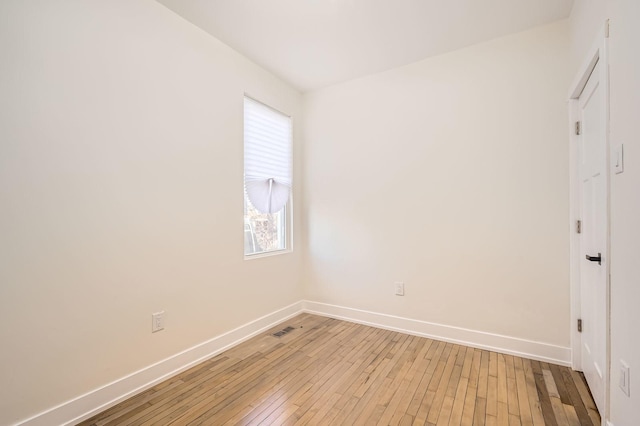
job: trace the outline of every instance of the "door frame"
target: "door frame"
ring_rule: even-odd
[[[607,177],[606,194],[606,253],[609,259],[604,263],[606,280],[606,339],[605,346],[606,366],[604,385],[604,413],[600,413],[604,425],[609,416],[610,406],[610,373],[611,369],[610,354],[610,277],[611,260],[610,239],[610,183],[611,179],[610,150],[610,106],[608,41],[609,37],[609,20],[607,19],[599,32],[595,43],[589,51],[570,88],[569,95],[569,112],[570,136],[569,140],[570,156],[570,293],[571,313],[570,317],[571,355],[571,365],[574,370],[582,370],[581,353],[581,335],[577,329],[577,322],[581,315],[581,304],[580,291],[581,287],[580,266],[580,236],[577,232],[576,226],[581,214],[578,139],[575,130],[575,124],[579,119],[579,107],[578,100],[596,64],[600,64],[604,104],[603,112],[605,116],[605,172]]]

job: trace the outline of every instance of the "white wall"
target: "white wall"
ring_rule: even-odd
[[[611,106],[611,140],[613,145],[624,143],[625,172],[612,178],[611,208],[612,233],[611,238],[612,254],[611,287],[611,359],[612,363],[611,420],[617,426],[634,424],[640,422],[640,344],[638,328],[640,324],[640,264],[637,259],[640,254],[640,170],[640,135],[637,122],[640,115],[640,57],[639,53],[640,31],[640,3],[634,0],[621,0],[612,2],[611,11],[612,26],[610,37]],[[617,386],[620,360],[624,360],[631,368],[631,398],[627,397]]]
[[[570,24],[571,53],[572,71],[576,73],[579,66],[581,66],[589,50],[594,45],[596,32],[603,27],[605,18],[607,14],[606,10],[607,6],[605,0],[576,0],[571,13]]]
[[[640,419],[640,342],[638,338],[638,326],[640,322],[640,286],[638,281],[640,276],[640,264],[637,259],[640,252],[640,227],[637,220],[640,215],[640,140],[637,123],[640,110],[640,58],[638,47],[640,39],[640,3],[636,0],[589,0],[575,3],[571,18],[572,34],[581,34],[572,43],[572,50],[579,60],[584,58],[586,47],[596,42],[595,37],[604,24],[605,19],[610,18],[610,125],[612,146],[624,143],[625,173],[611,176],[611,369],[610,419],[615,426],[636,425]],[[631,368],[630,398],[618,388],[620,360],[624,360]],[[580,62],[576,62],[575,74]],[[584,20],[585,15],[593,18]]]
[[[301,252],[244,262],[242,241],[242,112],[244,91],[299,119],[301,94],[152,0],[74,1],[35,1],[7,0],[0,2],[0,166],[0,425],[11,423],[51,407],[301,299]],[[163,309],[168,313],[166,331],[150,334],[150,313]]]
[[[305,136],[305,206],[308,223],[307,294],[311,300],[568,347],[569,343],[568,226],[568,122],[566,96],[569,80],[569,23],[563,21],[304,95]],[[406,296],[393,295],[393,281],[405,281]]]

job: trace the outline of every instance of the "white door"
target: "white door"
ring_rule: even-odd
[[[608,220],[607,195],[608,191],[607,174],[606,139],[605,93],[599,67],[597,63],[578,101],[580,112],[579,163],[582,231],[580,241],[581,264],[580,273],[581,314],[582,324],[581,344],[582,348],[582,367],[587,381],[599,411],[604,414],[605,394],[605,386],[607,379],[607,325],[608,305],[607,274],[609,261],[607,252]]]

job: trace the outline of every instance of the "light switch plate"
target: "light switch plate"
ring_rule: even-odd
[[[624,361],[620,360],[620,367],[619,386],[624,393],[628,396],[630,396],[630,369],[628,365]]]
[[[614,173],[617,174],[623,173],[624,169],[624,155],[623,144],[619,144],[614,147],[612,158]]]

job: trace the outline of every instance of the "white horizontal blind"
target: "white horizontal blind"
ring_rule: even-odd
[[[252,205],[261,213],[274,213],[280,211],[287,204],[292,185],[292,133],[290,117],[278,112],[267,106],[250,98],[244,97],[244,170],[245,188]]]

